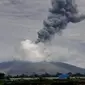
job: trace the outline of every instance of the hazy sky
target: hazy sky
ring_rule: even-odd
[[[50,0],[0,0],[0,62],[1,62],[13,59],[16,56],[18,48],[20,44],[20,42],[26,39],[31,39],[29,40],[35,41],[37,36],[37,31],[42,28],[43,24],[43,20],[48,16],[48,8],[51,7]],[[82,22],[75,24],[70,23],[67,28],[67,29],[64,30],[62,36],[60,36],[56,35],[56,36],[53,40],[51,44],[51,45],[46,46],[50,49],[51,53],[52,52],[50,56],[52,57],[50,59],[53,61],[58,61],[67,62],[67,63],[82,67],[84,67],[85,69],[85,21],[82,21]],[[78,4],[79,9],[81,13],[85,13],[85,0],[76,0]]]

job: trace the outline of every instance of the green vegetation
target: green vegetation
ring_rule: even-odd
[[[22,74],[23,75],[11,76],[12,75],[5,76],[5,74],[1,73],[0,74],[0,85],[61,85],[59,84],[66,85],[85,85],[85,75],[83,74],[78,73],[74,74],[73,75],[70,71],[70,73],[67,73],[71,76],[69,78],[65,79],[60,79],[59,80],[58,75],[61,75],[61,73],[57,73],[56,75],[51,75],[47,73],[40,75],[33,73],[33,75],[30,75],[30,76]]]
[[[4,80],[2,79],[0,79],[0,85],[4,85]]]
[[[4,73],[0,73],[0,79],[4,79],[5,75]]]
[[[7,81],[6,79],[4,82],[4,84],[0,84],[1,85],[59,85],[61,84],[64,85],[62,84],[67,85],[85,85],[85,78],[84,80],[82,79],[61,79],[63,80],[55,79],[50,79],[38,78],[40,79],[28,80],[22,79],[16,80],[10,81],[12,80]]]

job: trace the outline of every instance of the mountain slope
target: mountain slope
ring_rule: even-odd
[[[36,73],[41,74],[47,72],[51,74],[56,74],[54,73],[60,72],[64,73],[71,72],[75,73],[75,72],[79,73],[77,72],[84,73],[85,71],[85,69],[80,68],[78,67],[63,63],[59,62],[54,63],[52,62],[41,62],[35,63],[20,61],[9,61],[11,62],[6,62],[0,63],[0,70],[1,72],[5,72],[7,74],[15,75],[19,74],[17,75],[22,74],[28,74],[29,75],[35,72]]]

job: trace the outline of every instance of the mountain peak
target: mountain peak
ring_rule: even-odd
[[[75,73],[84,73],[85,71],[85,69],[80,68],[75,66],[64,63],[58,62],[36,62],[34,63],[22,61],[8,61],[10,62],[6,62],[0,63],[0,70],[1,72],[5,72],[6,74],[15,75],[25,74],[30,75],[34,73],[34,72],[38,74],[41,74],[46,72],[52,74],[56,74],[57,72],[66,73],[70,72]]]

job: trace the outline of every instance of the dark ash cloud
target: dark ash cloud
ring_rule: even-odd
[[[41,28],[39,32],[38,33],[38,38],[36,42],[34,43],[45,42],[51,40],[52,38],[55,34],[60,32],[64,29],[65,29],[69,22],[76,23],[82,21],[84,18],[85,20],[85,15],[80,15],[78,14],[77,5],[75,4],[75,0],[52,0],[52,8],[49,9],[50,14],[47,18],[47,19],[43,21],[43,25],[44,25],[42,30]]]

